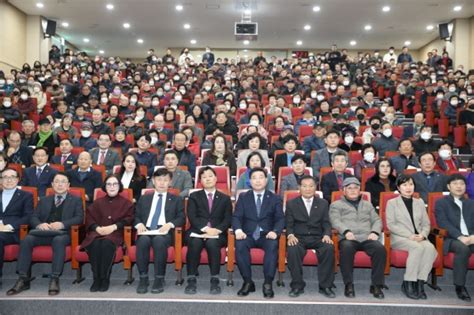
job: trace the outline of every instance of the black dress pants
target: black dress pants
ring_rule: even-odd
[[[188,276],[196,276],[200,262],[201,252],[205,246],[208,256],[209,265],[211,273],[211,276],[218,276],[220,272],[221,248],[226,245],[226,241],[220,238],[216,239],[203,239],[199,238],[189,237],[187,242],[188,248],[186,259],[187,272]]]
[[[170,232],[166,235],[143,235],[139,236],[136,242],[136,261],[140,276],[148,275],[148,267],[150,259],[150,248],[154,249],[153,250],[154,260],[154,267],[155,277],[163,277],[165,276],[167,260],[168,256],[168,248],[172,243],[172,236]]]
[[[95,239],[86,249],[87,253],[88,253],[94,279],[97,280],[104,280],[110,278],[110,272],[115,259],[116,251],[117,246],[110,240],[106,239]]]

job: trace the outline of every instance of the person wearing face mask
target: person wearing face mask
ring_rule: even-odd
[[[424,152],[436,152],[439,146],[439,141],[433,139],[432,136],[432,127],[428,126],[423,126],[420,131],[420,133],[418,138],[414,143],[414,149],[416,154],[418,155]]]
[[[466,130],[468,143],[470,145],[472,153],[474,154],[474,97],[472,97],[466,102],[465,109],[460,112],[459,119],[459,124],[462,126],[466,126]]]
[[[289,105],[289,107],[290,109],[295,108],[299,108],[304,107],[305,103],[301,98],[301,95],[297,94],[294,94],[292,100],[292,104]]]
[[[381,131],[381,118],[378,116],[372,116],[369,120],[369,122],[370,128],[366,128],[363,133],[362,138],[363,136],[363,143],[372,143],[373,139],[378,136]]]
[[[347,152],[352,151],[357,151],[361,150],[362,146],[359,142],[355,142],[356,132],[350,125],[342,130],[342,138],[344,142],[343,143],[338,145],[339,148]]]
[[[20,119],[20,113],[16,107],[12,107],[12,103],[10,97],[5,96],[2,101],[2,103],[0,107],[0,125],[1,130],[7,129],[11,129],[11,121],[16,121]]]
[[[81,123],[80,134],[81,132],[81,137],[72,140],[75,147],[80,146],[78,147],[82,147],[87,151],[88,151],[96,147],[97,143],[96,139],[92,138],[92,131],[93,131],[91,122],[85,121]]]
[[[180,56],[178,60],[178,65],[180,66],[184,66],[188,63],[193,63],[195,62],[194,58],[190,53],[188,48],[184,48],[182,51]],[[188,61],[185,60],[188,59]]]
[[[367,111],[364,107],[360,106],[356,107],[353,111],[352,105],[349,111],[348,116],[351,117],[355,117],[356,119],[351,121],[350,124],[352,126],[357,130],[362,126],[366,126],[370,123],[367,120]],[[352,112],[352,116],[351,115]]]
[[[296,135],[299,135],[299,130],[301,126],[310,126],[314,125],[317,121],[316,117],[314,115],[313,111],[311,107],[305,107],[303,110],[302,114],[302,118],[298,119],[295,124],[294,128]]]
[[[455,94],[454,94],[449,97],[449,106],[446,107],[444,111],[445,116],[449,119],[449,124],[452,126],[456,126],[457,120],[457,110],[459,107],[459,97]]]
[[[123,126],[125,130],[127,135],[132,135],[136,142],[144,133],[144,131],[142,127],[136,123],[134,114],[130,114],[125,116]]]
[[[203,54],[202,59],[202,63],[208,68],[212,67],[214,63],[215,57],[210,48],[211,47],[206,47],[205,53]]]
[[[436,168],[441,170],[445,172],[450,171],[456,171],[460,168],[464,168],[462,161],[453,156],[452,150],[454,144],[447,140],[440,142],[438,148],[438,157],[436,161]]]
[[[372,143],[373,145],[376,149],[380,156],[384,156],[386,151],[397,151],[399,140],[393,136],[393,134],[392,125],[388,122],[384,121],[381,125],[381,136],[375,139]]]
[[[43,89],[41,83],[37,82],[34,82],[32,87],[31,96],[32,98],[36,98],[37,102],[37,109],[38,113],[41,113],[43,109],[46,104],[47,100],[46,94],[43,91]]]
[[[390,47],[388,52],[384,55],[383,60],[384,63],[390,63],[391,60],[393,60],[397,61],[398,59],[398,57],[395,51],[394,47]]]
[[[249,115],[249,121],[248,125],[257,127],[257,131],[263,138],[267,139],[268,137],[268,132],[262,125],[262,119],[259,114],[255,112]],[[244,129],[241,134],[241,136],[244,136],[246,133],[247,135],[247,130]]]
[[[20,97],[16,104],[17,107],[22,116],[26,118],[27,117],[29,113],[34,113],[36,108],[35,109],[35,105],[33,101],[30,97],[30,92],[26,89],[22,89],[20,92]]]

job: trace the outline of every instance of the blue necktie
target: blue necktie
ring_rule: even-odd
[[[259,218],[260,214],[261,207],[262,205],[261,194],[257,194],[256,211],[257,209],[257,219]],[[257,226],[253,234],[253,238],[256,240],[258,240],[260,237],[260,228],[257,223]]]
[[[162,203],[162,194],[158,194],[158,199],[154,215],[153,216],[151,221],[150,228],[152,230],[156,230],[158,225],[159,218],[161,213]]]
[[[36,176],[39,181],[39,179],[42,173],[42,169],[41,168],[37,168]]]

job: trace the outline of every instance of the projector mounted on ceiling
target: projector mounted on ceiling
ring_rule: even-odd
[[[235,35],[237,40],[257,40],[258,32],[258,23],[254,22],[236,22],[235,24],[234,35]]]

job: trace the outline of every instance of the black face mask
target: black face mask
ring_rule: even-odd
[[[377,130],[380,128],[380,124],[374,123],[376,124],[372,124],[371,127],[372,129]]]
[[[356,116],[358,120],[362,121],[365,117],[365,115],[363,114],[357,114],[357,116]]]
[[[333,118],[337,119],[339,115],[338,113],[333,113],[332,116]]]
[[[60,85],[54,84],[52,85],[53,89],[57,89],[59,86]]]
[[[474,110],[474,104],[470,104],[472,105],[469,105],[469,109]]]

